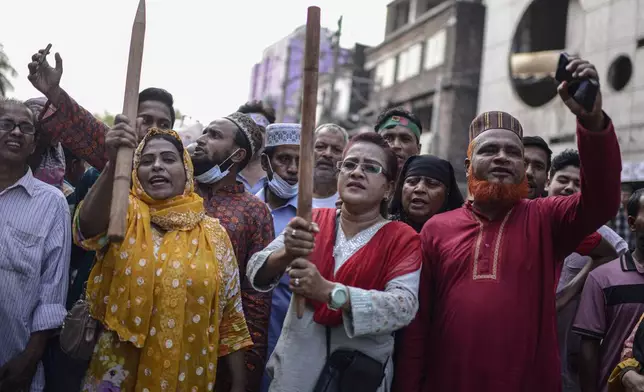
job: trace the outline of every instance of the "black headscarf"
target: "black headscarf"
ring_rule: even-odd
[[[407,177],[418,176],[433,178],[446,186],[446,194],[445,203],[438,213],[440,213],[453,210],[462,206],[464,202],[463,197],[457,185],[452,165],[447,161],[431,155],[416,155],[407,159],[400,172],[396,184],[395,192],[391,202],[389,211],[393,219],[404,221],[404,213],[402,205],[402,188]]]

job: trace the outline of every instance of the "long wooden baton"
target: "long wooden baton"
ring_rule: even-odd
[[[301,113],[301,135],[298,186],[298,201],[297,216],[311,222],[312,212],[313,182],[314,150],[314,140],[313,136],[315,125],[317,101],[320,43],[320,8],[315,6],[308,7],[306,30],[303,77],[303,95]],[[294,295],[295,304],[298,318],[302,318],[304,313],[305,301],[301,296]]]
[[[146,11],[145,0],[140,0],[138,6],[132,29],[123,107],[123,113],[130,121],[131,126],[135,125],[138,109],[138,99],[146,24]],[[121,147],[118,152],[116,163],[108,233],[108,237],[111,242],[122,242],[125,235],[128,204],[128,198],[131,180],[133,149]]]

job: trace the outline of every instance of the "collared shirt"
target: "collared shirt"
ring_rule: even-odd
[[[626,253],[620,258],[605,264],[591,271],[584,286],[577,314],[573,326],[574,333],[601,341],[600,350],[600,372],[597,379],[598,391],[608,391],[608,379],[613,369],[619,362],[624,342],[644,311],[644,269],[633,260],[631,253]]]
[[[71,221],[69,208],[65,198],[60,190],[34,178],[30,169],[20,180],[0,193],[0,321],[0,367],[24,350],[32,333],[54,329],[61,326],[66,314],[65,303],[68,285],[68,275],[71,245]],[[44,387],[44,374],[42,364],[39,364],[31,386],[30,392],[42,391]]]
[[[292,218],[296,216],[297,208],[297,194],[293,197],[284,205],[275,209],[271,209],[270,205],[267,202],[266,195],[267,187],[263,187],[256,195],[260,200],[266,203],[270,210],[273,217],[273,221],[275,230],[275,235],[277,236],[282,233],[285,228]]]
[[[278,341],[291,299],[291,292],[289,289],[289,277],[285,273],[280,280],[279,284],[273,291],[272,304],[269,329],[268,342],[268,356],[270,357]],[[283,206],[275,209],[271,209],[276,236],[282,233],[292,218],[296,216],[297,208],[297,195],[292,198]],[[266,194],[267,188],[263,187],[256,195],[261,200],[266,202]],[[264,376],[261,392],[268,391],[268,386],[270,382],[268,377]],[[266,203],[267,206],[271,207]]]
[[[257,195],[257,193],[263,189],[267,184],[269,179],[265,176],[261,178],[252,186],[250,184],[244,176],[240,173],[238,173],[236,179],[237,181],[242,183],[247,191],[253,195]]]
[[[213,193],[210,189],[204,197],[204,206],[209,216],[218,219],[220,223],[227,231],[237,258],[240,274],[242,302],[248,326],[253,342],[253,347],[245,352],[245,357],[247,369],[247,391],[255,392],[259,390],[264,367],[267,360],[267,348],[269,321],[271,310],[271,293],[258,292],[251,286],[246,276],[246,268],[248,261],[253,254],[264,249],[275,237],[272,217],[269,208],[265,203],[246,191],[243,183],[237,182],[236,184],[224,186]],[[230,390],[231,375],[228,367],[223,360],[218,366],[216,386],[215,390]]]

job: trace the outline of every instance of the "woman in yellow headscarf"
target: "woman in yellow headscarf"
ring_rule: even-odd
[[[175,132],[151,129],[135,150],[125,240],[120,244],[108,244],[105,234],[108,224],[115,166],[108,164],[99,179],[77,211],[74,221],[74,241],[85,248],[97,251],[97,260],[88,281],[87,296],[92,316],[101,322],[104,328],[98,340],[83,386],[83,391],[96,392],[143,391],[210,391],[214,387],[218,358],[238,352],[243,365],[243,354],[238,350],[252,345],[242,310],[240,295],[238,269],[230,240],[218,221],[205,215],[202,198],[193,191],[193,168],[189,156]],[[129,126],[120,123],[106,135],[106,145],[111,146],[110,162],[114,162],[118,146],[133,144],[134,133]]]

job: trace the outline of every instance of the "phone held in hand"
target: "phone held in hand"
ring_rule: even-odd
[[[555,78],[560,83],[565,81],[568,82],[568,94],[589,113],[593,110],[597,94],[599,90],[599,81],[592,79],[582,79],[574,78],[571,72],[566,69],[572,58],[566,53],[562,52],[560,56],[556,71]]]

